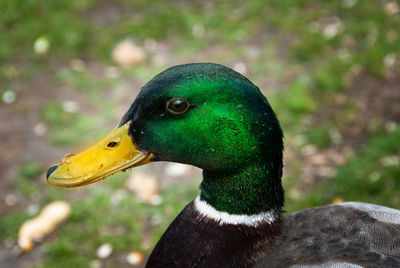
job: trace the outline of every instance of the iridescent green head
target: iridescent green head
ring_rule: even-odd
[[[178,162],[191,164],[208,171],[233,172],[259,160],[264,154],[273,155],[281,161],[282,149],[282,133],[278,121],[266,99],[257,87],[246,78],[238,73],[224,66],[208,63],[199,63],[175,66],[170,68],[156,76],[144,86],[133,104],[120,123],[122,125],[129,121],[132,122],[129,132],[138,148],[147,151],[152,152],[157,160]],[[175,106],[180,104],[181,111]]]
[[[180,162],[196,166],[204,170],[204,181],[202,185],[202,197],[206,199],[209,191],[208,201],[217,205],[220,194],[211,193],[208,188],[232,184],[230,189],[223,188],[227,191],[234,191],[231,197],[254,183],[256,187],[267,187],[276,192],[273,197],[279,196],[279,200],[272,201],[268,196],[261,199],[269,204],[260,208],[258,204],[242,210],[252,213],[272,207],[281,207],[283,203],[283,195],[281,187],[282,157],[283,146],[281,129],[278,121],[267,100],[256,86],[244,76],[222,65],[207,63],[199,63],[174,66],[159,74],[146,84],[119,125],[132,121],[128,132],[138,148],[154,154],[153,160]],[[254,182],[250,183],[251,178],[237,178],[233,182],[231,176],[241,176],[242,172],[254,174]],[[252,189],[248,194],[254,195],[272,194]],[[235,211],[222,205],[220,209]],[[255,196],[254,201],[260,198]]]

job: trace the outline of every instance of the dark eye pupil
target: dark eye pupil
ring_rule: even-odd
[[[167,107],[166,107],[169,112],[175,114],[181,114],[185,113],[188,109],[189,108],[189,104],[185,99],[175,98],[177,99],[172,99],[167,102]]]
[[[171,102],[169,106],[170,109],[176,112],[181,112],[185,110],[187,106],[187,103],[182,100],[175,100]]]

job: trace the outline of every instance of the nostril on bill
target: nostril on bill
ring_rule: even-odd
[[[117,147],[118,146],[118,142],[111,142],[107,144],[107,147],[110,148]]]
[[[51,174],[58,168],[58,165],[57,165],[50,167],[47,172],[47,180]]]

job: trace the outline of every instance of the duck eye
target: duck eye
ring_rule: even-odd
[[[189,109],[190,105],[188,101],[182,98],[174,98],[167,101],[166,106],[167,111],[173,114],[179,115],[184,113]]]

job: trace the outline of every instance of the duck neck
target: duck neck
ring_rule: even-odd
[[[200,187],[201,191],[199,199],[210,206],[217,211],[235,215],[243,215],[254,216],[258,214],[272,213],[279,216],[283,206],[284,200],[284,195],[281,182],[282,168],[282,158],[278,161],[261,161],[257,163],[248,164],[246,167],[235,173],[223,172],[215,172],[203,170],[203,180]]]

